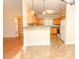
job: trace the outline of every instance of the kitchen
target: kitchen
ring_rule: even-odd
[[[25,46],[29,46],[29,45],[50,45],[51,43],[50,42],[51,41],[51,37],[53,34],[58,36],[60,36],[60,26],[61,26],[61,22],[62,20],[65,20],[65,4],[60,1],[59,1],[58,5],[54,6],[52,5],[52,9],[51,8],[50,6],[51,4],[48,4],[49,6],[47,7],[47,10],[46,7],[47,5],[46,4],[48,2],[48,0],[42,0],[42,1],[39,1],[40,0],[36,1],[36,0],[30,0],[30,1],[24,0],[24,3],[23,3],[23,14],[24,16],[23,16],[23,28],[24,28],[24,44]],[[61,7],[63,5],[63,8],[62,9],[58,9],[57,6],[60,4]],[[44,9],[46,9],[46,14],[42,14],[42,12],[44,11]],[[60,14],[60,12],[59,12],[60,10],[64,10],[64,11]],[[59,10],[56,12],[51,9]],[[52,2],[53,3],[53,1],[50,0],[49,3],[51,3]],[[50,10],[48,10],[48,7],[50,7]],[[39,5],[41,3],[40,8]],[[29,3],[32,3],[29,5]],[[42,10],[39,10],[41,8]],[[63,42],[65,42],[62,40]],[[37,4],[35,5],[35,4]],[[31,9],[31,8],[33,8]],[[56,13],[58,13],[56,14]],[[40,40],[40,39],[42,39]],[[39,2],[38,1],[39,1]],[[37,5],[37,6],[36,5]],[[38,9],[37,9],[38,8]],[[27,11],[27,12],[26,11]],[[26,13],[25,12],[26,12]]]

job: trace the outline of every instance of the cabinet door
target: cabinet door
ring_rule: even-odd
[[[57,34],[57,28],[51,28],[51,34]]]
[[[53,25],[60,25],[60,20],[58,19],[54,19],[53,23],[55,24]]]
[[[44,20],[42,18],[38,18],[37,21],[37,25],[43,25],[44,24]]]
[[[44,24],[44,20],[42,19],[40,19],[40,25],[43,25]]]

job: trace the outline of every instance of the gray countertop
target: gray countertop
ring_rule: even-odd
[[[31,26],[23,27],[24,29],[29,28],[60,28],[60,26],[54,25],[52,26],[46,25],[42,26]]]
[[[61,27],[56,25],[50,26],[49,25],[45,27],[55,28],[59,28]]]

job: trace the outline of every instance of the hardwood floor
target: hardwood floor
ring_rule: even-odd
[[[4,53],[3,58],[6,59],[10,59],[16,54],[17,54],[18,51],[22,48],[22,44],[21,39],[20,39],[17,37],[5,37],[3,40],[3,55]]]
[[[75,56],[74,53],[75,55],[74,51],[75,53],[74,47],[75,49],[74,45],[69,45],[57,46],[53,45],[55,46],[31,46],[25,47],[25,50],[21,50],[17,55],[12,58],[15,59],[75,59]]]

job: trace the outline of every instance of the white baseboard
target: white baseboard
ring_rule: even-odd
[[[75,42],[65,42],[65,44],[75,44]]]
[[[30,44],[23,45],[26,46],[35,46],[46,45],[50,45],[50,43],[34,43]]]

